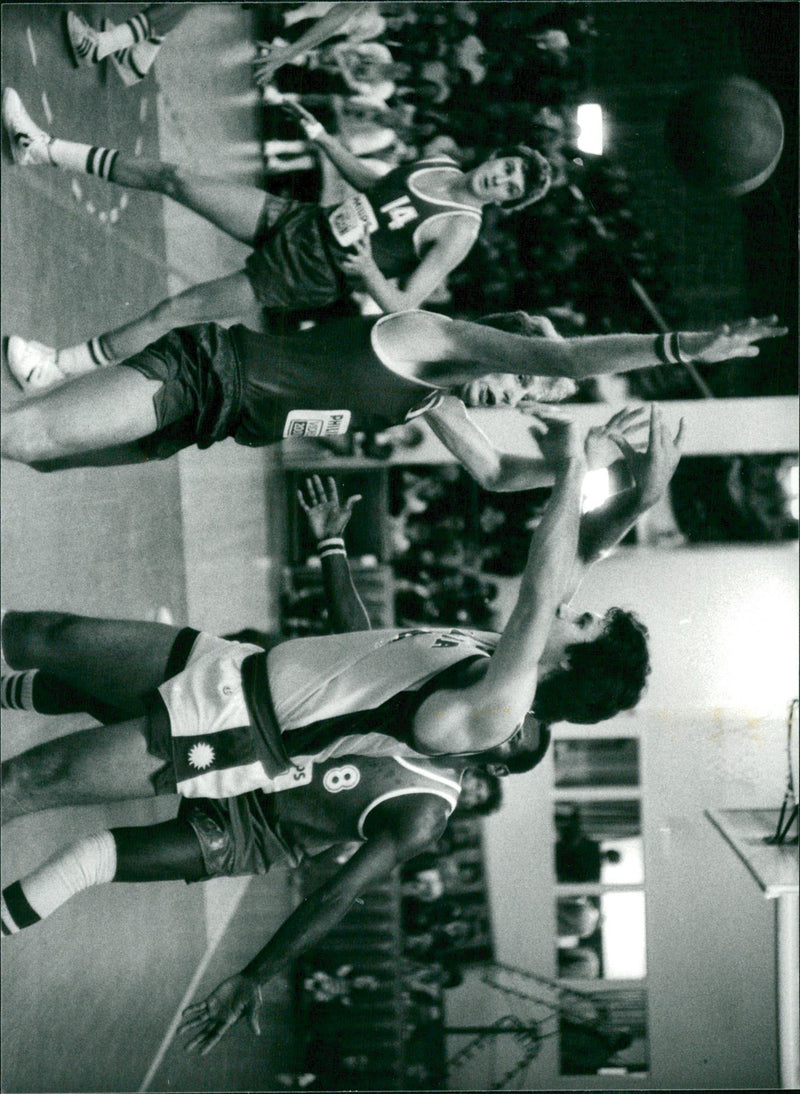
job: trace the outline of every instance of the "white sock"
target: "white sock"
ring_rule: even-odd
[[[51,161],[55,166],[92,175],[108,180],[114,163],[119,154],[116,150],[53,138],[48,145],[48,150]]]
[[[34,872],[3,890],[0,908],[3,934],[13,934],[47,917],[78,892],[113,880],[117,864],[116,844],[112,832],[107,831],[85,838],[56,853]]]
[[[107,30],[98,33],[96,57],[98,61],[111,54],[143,41],[148,37],[151,31],[149,20],[143,12],[124,23]]]
[[[105,340],[100,336],[74,346],[58,351],[56,361],[57,365],[65,375],[74,376],[85,374],[113,363],[114,359],[107,347]]]
[[[0,709],[33,711],[35,708],[33,704],[33,681],[38,670],[33,669],[18,672],[4,673],[0,679]]]

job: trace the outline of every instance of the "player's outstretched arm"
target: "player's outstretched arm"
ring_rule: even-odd
[[[554,484],[554,471],[538,453],[527,456],[515,456],[500,451],[470,417],[464,403],[455,396],[447,395],[437,407],[427,412],[424,417],[434,433],[479,484],[484,489],[501,492],[530,489]]]
[[[305,491],[298,490],[298,501],[308,520],[321,559],[323,580],[332,632],[339,633],[372,629],[368,614],[354,584],[347,557],[343,534],[352,514],[355,504],[361,499],[361,495],[353,495],[340,504],[335,480],[329,475],[324,486],[319,474],[306,478]]]
[[[409,808],[407,798],[383,802],[372,814],[372,826],[365,843],[339,871],[302,902],[265,946],[241,972],[222,982],[205,1000],[186,1008],[178,1032],[190,1036],[184,1049],[204,1055],[211,1051],[228,1030],[242,1018],[247,1019],[256,1035],[261,1034],[259,1013],[269,981],[310,946],[316,944],[341,920],[360,894],[400,863],[420,852],[442,833],[446,822],[446,806],[441,799],[430,797],[416,799],[413,808]]]
[[[712,331],[675,333],[670,335],[619,334],[575,337],[557,341],[509,333],[466,321],[455,320],[448,328],[453,354],[460,361],[475,363],[464,367],[464,380],[490,372],[505,372],[567,377],[578,380],[598,375],[622,372],[680,362],[715,363],[733,358],[758,356],[759,348],[755,343],[760,340],[784,336],[788,329],[779,325],[776,315],[761,319],[751,318],[736,324],[726,324]]]
[[[561,603],[575,564],[579,533],[581,489],[586,467],[583,437],[573,423],[554,418],[538,442],[555,469],[555,482],[548,504],[533,537],[516,605],[482,679],[468,688],[436,691],[421,704],[414,721],[414,738],[423,750],[435,753],[458,753],[484,750],[508,740],[532,705],[536,689],[538,668],[557,607]]]

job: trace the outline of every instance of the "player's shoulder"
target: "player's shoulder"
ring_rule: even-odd
[[[405,858],[417,853],[438,838],[444,830],[451,810],[446,801],[437,794],[415,794],[412,798],[404,797],[388,799],[378,804],[373,810],[369,819],[368,837],[383,833],[391,834],[398,846],[398,853]]]

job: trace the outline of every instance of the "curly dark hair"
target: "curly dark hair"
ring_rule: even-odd
[[[594,642],[573,644],[566,648],[570,668],[557,670],[539,682],[535,697],[533,711],[537,718],[550,723],[564,721],[580,724],[592,724],[609,719],[621,711],[634,707],[641,698],[650,669],[647,628],[633,613],[614,607],[606,613],[604,631]]]
[[[490,159],[513,157],[520,158],[523,164],[524,186],[524,196],[500,203],[500,208],[507,212],[516,212],[541,199],[550,190],[553,174],[552,166],[543,154],[523,144],[501,147],[492,152]]]

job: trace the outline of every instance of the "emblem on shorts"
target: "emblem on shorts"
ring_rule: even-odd
[[[323,787],[332,794],[352,789],[360,782],[360,772],[353,764],[347,764],[342,766],[333,768],[327,771],[323,778]]]
[[[191,766],[197,770],[204,770],[213,764],[215,757],[214,749],[206,743],[201,742],[193,745],[188,754],[188,761]]]

